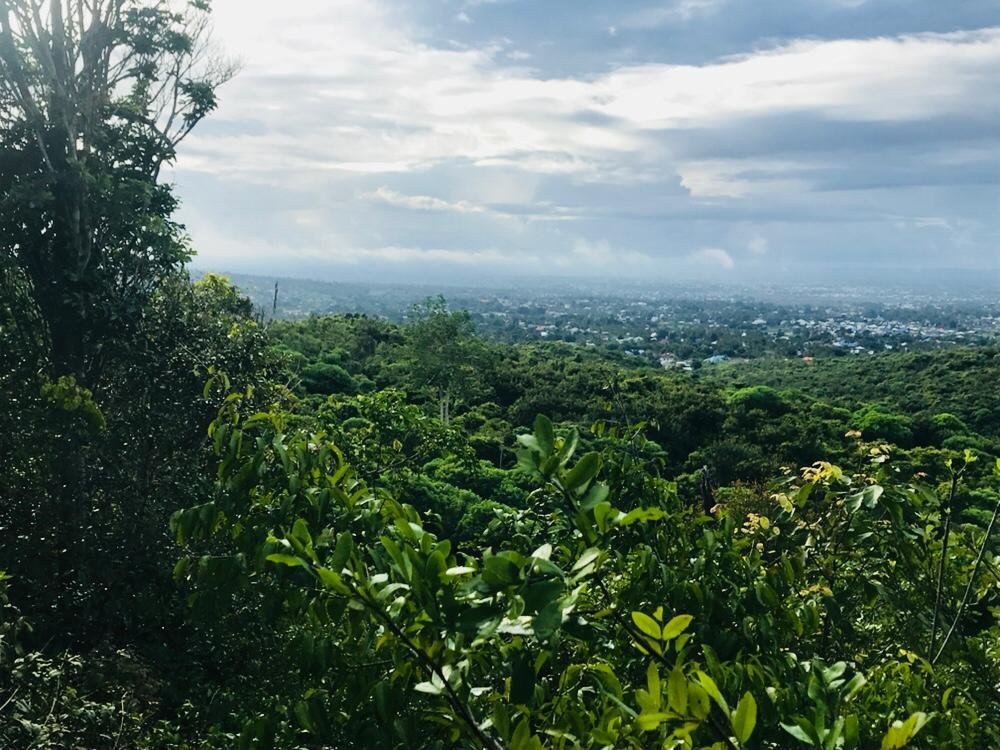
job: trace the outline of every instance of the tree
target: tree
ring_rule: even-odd
[[[420,385],[427,388],[438,405],[441,420],[447,424],[450,420],[454,406],[481,383],[481,368],[484,363],[486,352],[480,341],[475,338],[473,326],[467,311],[448,311],[443,297],[438,296],[413,307],[411,313],[413,321],[407,330],[412,377]]]
[[[82,383],[94,383],[108,351],[123,342],[155,287],[191,256],[180,226],[171,217],[177,203],[169,186],[157,181],[162,166],[174,158],[177,146],[216,105],[215,89],[235,72],[233,66],[212,55],[208,43],[208,2],[192,0],[181,7],[152,0],[0,0],[0,263],[27,293],[43,324],[34,335],[44,351],[49,375],[72,375]]]
[[[178,145],[216,104],[215,90],[235,69],[212,53],[208,41],[208,4],[202,0],[174,3],[151,0],[0,0],[0,280],[11,336],[0,330],[0,343],[16,346],[16,354],[7,354],[24,376],[12,393],[12,410],[29,427],[2,434],[4,511],[21,541],[41,542],[48,552],[35,560],[55,569],[35,571],[38,579],[54,580],[56,620],[78,619],[84,611],[102,625],[106,577],[121,581],[115,566],[98,564],[105,539],[129,524],[143,531],[127,537],[137,543],[150,537],[150,526],[163,524],[165,497],[150,492],[159,473],[150,416],[154,404],[190,406],[192,368],[178,372],[186,343],[173,339],[170,351],[163,351],[166,331],[179,318],[162,318],[162,305],[184,317],[181,288],[189,284],[181,268],[191,254],[183,229],[172,217],[177,203],[170,186],[159,181],[161,167],[173,159]],[[112,469],[103,461],[114,444],[150,460],[139,468],[117,461]],[[186,458],[203,442],[199,423],[187,422],[198,437],[175,445]],[[220,307],[206,324],[211,339],[226,316]],[[80,414],[100,416],[82,421]]]

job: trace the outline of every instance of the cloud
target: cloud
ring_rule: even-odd
[[[768,250],[769,244],[767,239],[763,237],[757,236],[750,240],[747,245],[747,249],[753,256],[762,256],[766,254]]]
[[[748,53],[705,65],[670,65],[654,64],[622,68],[595,81],[601,112],[627,121],[639,128],[660,129],[714,124],[724,120],[776,113],[813,112],[834,120],[899,122],[966,111],[979,99],[1000,60],[1000,28],[942,34],[917,34],[890,38],[794,41],[772,49]],[[1000,98],[993,96],[979,103],[991,111],[1000,110]]]
[[[647,267],[654,261],[651,256],[640,252],[613,248],[607,240],[591,240],[583,238],[578,238],[575,243],[570,257],[564,258],[563,262],[568,265],[576,265],[583,261],[592,269],[616,267],[620,270],[641,267]]]
[[[620,22],[620,27],[628,29],[649,29],[669,24],[685,22],[697,17],[716,13],[728,0],[673,0],[673,2],[645,8],[627,14]]]
[[[900,217],[895,220],[896,227],[900,229],[908,229],[912,228],[919,229],[941,229],[950,231],[956,229],[955,222],[944,217],[936,216],[919,216],[915,217]]]
[[[732,257],[728,251],[722,248],[718,248],[710,247],[697,250],[689,256],[690,260],[699,265],[730,270],[735,267],[735,263]]]
[[[452,202],[425,195],[404,195],[385,186],[381,186],[375,190],[361,194],[360,199],[373,203],[378,203],[415,210],[430,211],[438,211],[462,213],[484,213],[488,211],[486,207],[465,201]]]
[[[235,137],[195,132],[180,162],[187,169],[228,169],[248,177],[295,171],[300,180],[335,173],[380,174],[417,172],[441,163],[463,161],[476,165],[510,165],[529,172],[590,180],[642,182],[670,150],[670,130],[712,127],[740,118],[809,111],[837,121],[905,121],[977,109],[981,115],[1000,114],[1000,97],[988,96],[1000,58],[1000,29],[855,40],[799,41],[701,65],[654,64],[620,67],[598,77],[539,77],[521,68],[504,69],[505,51],[496,47],[445,49],[422,44],[379,3],[339,0],[329,8],[315,0],[304,0],[290,19],[284,7],[233,15],[233,0],[216,2],[219,33],[226,45],[247,58],[247,70],[223,91],[217,126],[253,123],[256,127]]]
[[[543,45],[551,18],[523,3],[489,7],[491,24],[456,25],[454,14],[473,5],[379,0],[300,0],[286,5],[215,0],[216,32],[222,45],[245,60],[244,72],[220,91],[221,107],[184,142],[174,177],[186,202],[182,215],[202,253],[230,260],[239,250],[283,259],[289,248],[349,248],[344,257],[419,264],[427,247],[446,265],[470,256],[484,263],[564,258],[615,272],[664,266],[665,259],[725,270],[728,251],[690,258],[688,248],[742,247],[760,230],[775,244],[768,263],[793,246],[801,258],[850,246],[903,261],[948,252],[942,243],[962,240],[979,262],[996,264],[995,186],[1000,172],[1000,91],[994,83],[1000,64],[1000,27],[933,33],[893,33],[867,38],[751,39],[738,54],[710,58],[710,53],[676,55],[663,40],[690,28],[629,35],[617,16],[579,11],[601,53],[563,58]],[[657,7],[722,32],[737,5],[687,0]],[[232,235],[232,252],[216,251],[222,234]],[[960,233],[918,218],[941,218]],[[827,0],[819,19],[844,0]],[[441,35],[435,36],[431,13],[439,14]],[[226,226],[226,233],[206,234],[208,226]],[[667,221],[672,242],[662,241]],[[796,19],[809,14],[796,4]],[[610,22],[621,34],[605,34]]]
[[[422,212],[447,212],[461,214],[482,215],[520,221],[565,221],[580,218],[572,209],[543,202],[537,202],[525,204],[507,204],[501,207],[481,204],[465,200],[449,201],[432,196],[404,194],[385,186],[380,186],[374,190],[361,193],[358,198],[373,205],[382,205]]]

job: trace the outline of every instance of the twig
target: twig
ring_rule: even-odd
[[[968,582],[960,605],[950,628],[937,653],[931,661],[932,666],[938,661],[953,634],[966,607],[976,578],[978,574],[989,539],[1000,509],[1000,499],[998,501],[978,552],[977,558],[972,573]]]
[[[951,522],[953,513],[953,504],[960,472],[953,471],[946,512],[941,554],[937,574],[935,600],[928,653],[933,652],[935,645],[942,593],[943,579],[943,574],[948,548]]]
[[[436,663],[403,632],[401,628],[374,602],[360,592],[354,583],[350,581],[350,586],[353,592],[368,609],[391,630],[396,637],[418,658],[427,670],[441,681],[447,694],[447,700],[458,715],[467,725],[485,750],[504,750],[503,746],[483,730],[467,705],[461,699],[454,690],[440,666]]]

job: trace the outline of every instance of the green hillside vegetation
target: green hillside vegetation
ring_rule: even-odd
[[[952,348],[941,351],[881,354],[877,358],[861,357],[818,358],[808,364],[798,359],[761,359],[721,364],[709,371],[711,381],[729,386],[762,385],[814,394],[821,393],[832,403],[850,408],[866,402],[883,405],[889,411],[917,419],[931,419],[938,414],[952,414],[960,420],[938,425],[951,435],[977,433],[997,437],[1000,429],[1000,402],[994,389],[983,385],[1000,383],[1000,349],[993,347],[977,348]]]
[[[209,274],[192,284],[185,269],[192,252],[160,172],[186,134],[213,109],[226,66],[192,64],[209,7],[95,0],[64,24],[22,13],[14,29],[0,19],[0,393],[0,748],[489,748],[984,748],[1000,746],[1000,482],[994,350],[948,350],[927,358],[872,357],[835,365],[872,372],[806,370],[815,383],[720,369],[713,378],[654,370],[633,358],[566,344],[503,344],[477,336],[468,314],[435,297],[414,308],[401,326],[355,314],[267,324],[226,279]]]

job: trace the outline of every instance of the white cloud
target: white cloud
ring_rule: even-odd
[[[916,217],[903,217],[897,218],[894,222],[897,228],[904,229],[925,229],[929,228],[936,229],[955,230],[954,222],[944,217],[936,216],[918,216]]]
[[[700,249],[696,251],[689,256],[690,260],[699,265],[730,270],[735,267],[735,263],[732,257],[728,251],[722,248],[709,247]]]
[[[781,191],[804,191],[808,187],[805,182],[794,175],[794,171],[802,169],[804,165],[794,162],[769,159],[700,160],[680,163],[677,168],[683,186],[695,198],[742,198]]]
[[[542,259],[535,253],[516,249],[480,248],[426,248],[417,246],[361,244],[344,235],[327,232],[322,243],[273,243],[262,239],[237,237],[219,231],[209,223],[198,229],[206,252],[198,256],[202,262],[238,271],[253,267],[255,260],[272,255],[279,256],[286,265],[307,263],[321,272],[325,267],[358,266],[373,263],[382,263],[400,266],[437,263],[459,267],[477,266],[495,268],[506,268],[513,263],[526,267],[541,267]]]
[[[572,209],[543,202],[537,202],[522,204],[516,207],[511,206],[505,211],[486,205],[465,200],[449,201],[432,196],[403,194],[385,186],[381,186],[374,190],[361,193],[358,197],[365,202],[378,205],[385,205],[417,211],[440,212],[487,215],[504,219],[529,222],[534,221],[565,221],[580,218]]]
[[[375,190],[361,194],[361,199],[374,203],[378,203],[416,210],[429,211],[438,211],[462,213],[485,213],[488,209],[483,206],[465,201],[452,202],[425,195],[408,195],[397,192],[385,186],[381,186]]]
[[[201,186],[182,213],[199,249],[235,261],[247,254],[284,257],[292,246],[332,249],[323,256],[396,262],[499,263],[535,268],[533,258],[559,258],[567,274],[586,267],[654,269],[670,255],[683,267],[731,269],[734,257],[713,244],[728,244],[749,260],[751,235],[715,229],[710,222],[765,221],[809,214],[865,219],[887,225],[907,213],[902,229],[936,241],[946,227],[918,218],[955,213],[951,226],[964,230],[959,214],[977,211],[977,201],[940,205],[948,174],[966,175],[965,166],[996,163],[995,144],[987,137],[924,136],[932,119],[977,123],[1000,117],[1000,91],[994,83],[1000,64],[1000,29],[843,40],[800,40],[700,64],[615,65],[554,75],[528,65],[514,43],[502,38],[478,49],[459,41],[430,43],[426,30],[407,23],[408,4],[381,0],[299,0],[284,4],[214,0],[219,43],[246,62],[243,73],[221,91],[221,108],[184,143],[175,176],[180,184]],[[881,133],[903,133],[901,150],[870,139],[868,152],[838,159],[830,133],[849,122],[869,123]],[[790,122],[835,123],[822,132],[797,131],[788,150],[752,118],[766,118],[787,129]],[[677,222],[676,245],[657,245],[656,234],[638,218],[660,213]],[[888,178],[877,197],[852,195],[867,173]],[[677,18],[712,12],[714,2],[669,3]],[[897,186],[912,175],[929,177],[916,191]],[[752,128],[756,145],[745,146],[737,128]],[[231,238],[207,233],[204,227],[226,225]],[[986,236],[987,222],[967,228],[972,237]],[[576,242],[584,230],[609,241]],[[788,248],[793,243],[776,227],[772,238]],[[921,153],[898,156],[919,137]],[[440,232],[444,212],[460,217]],[[816,247],[804,234],[797,234],[802,247]],[[478,12],[458,2],[452,11]],[[689,256],[685,248],[710,246]],[[389,214],[386,205],[411,212]],[[889,232],[902,243],[903,231]]]
[[[758,235],[750,240],[747,245],[747,249],[753,256],[763,256],[768,252],[769,246],[768,240]]]
[[[670,150],[668,129],[715,126],[742,117],[808,111],[824,118],[887,121],[1000,110],[993,74],[1000,63],[1000,29],[855,40],[803,41],[702,65],[654,64],[619,68],[598,77],[546,78],[520,67],[504,68],[504,46],[481,49],[436,48],[423,43],[380,3],[357,0],[305,0],[278,6],[262,4],[249,11],[241,0],[216,0],[216,28],[223,44],[246,60],[246,71],[222,91],[222,104],[211,129],[196,130],[182,154],[182,168],[228,171],[246,179],[327,179],[338,174],[411,172],[458,160],[480,166],[501,165],[536,173],[590,181],[637,182],[663,171],[662,159]],[[687,178],[695,195],[742,195],[743,187],[720,188],[710,176]],[[687,13],[705,6],[704,1],[670,6]]]
[[[949,114],[961,115],[977,103],[993,110],[1000,109],[1000,96],[982,97],[1000,60],[1000,27],[976,31],[828,41],[799,40],[771,50],[751,53],[700,66],[648,65],[620,69],[594,82],[602,102],[601,111],[625,119],[637,127],[655,129],[702,126],[741,117],[806,111],[836,120],[877,121],[904,121]]]

